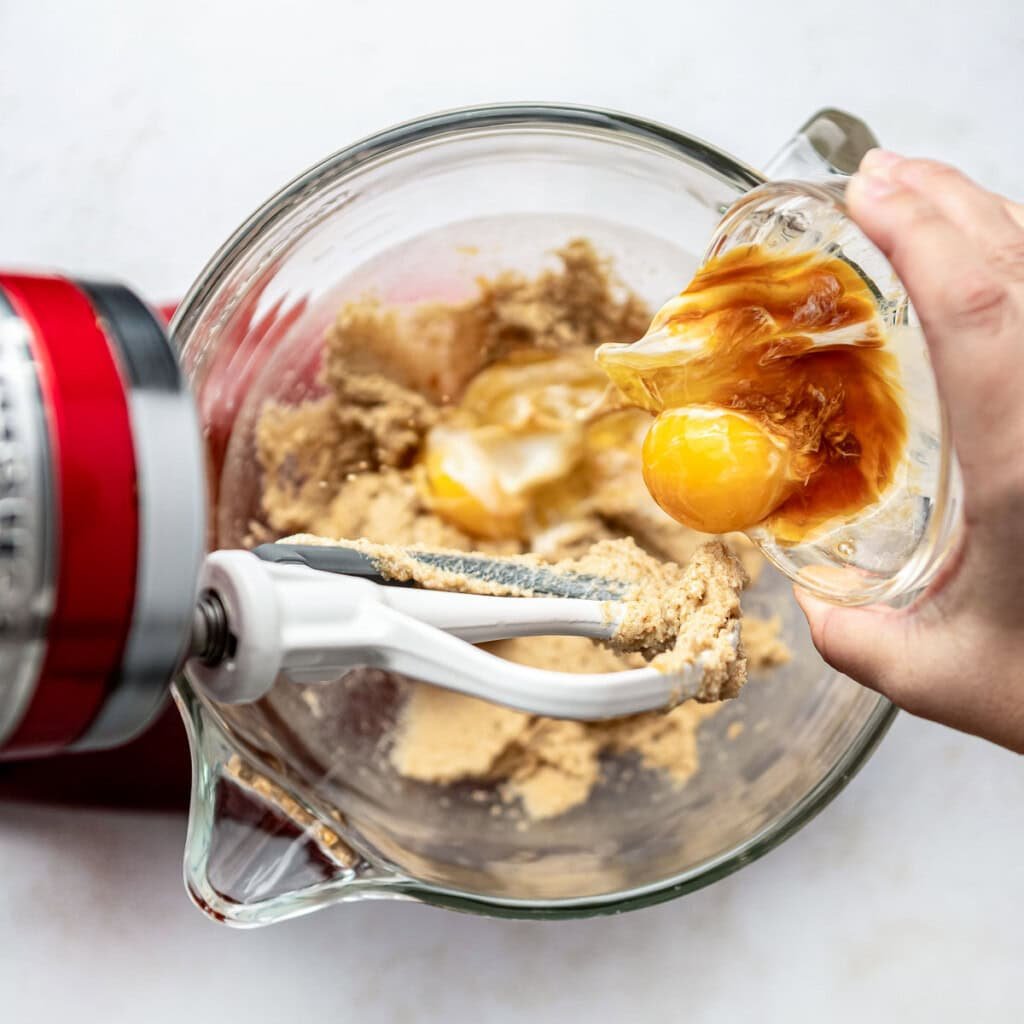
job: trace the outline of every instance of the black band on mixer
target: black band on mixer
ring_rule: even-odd
[[[142,388],[153,391],[181,391],[184,386],[181,373],[166,334],[144,303],[128,289],[118,284],[76,281],[77,286],[88,296],[94,308],[104,322],[109,336],[116,342],[123,365],[133,389]]]

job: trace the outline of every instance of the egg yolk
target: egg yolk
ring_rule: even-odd
[[[643,446],[643,475],[653,499],[673,518],[697,530],[716,533],[765,527],[779,543],[794,543],[856,516],[879,499],[896,477],[905,458],[907,423],[898,360],[890,348],[875,295],[854,265],[827,252],[772,250],[750,245],[708,259],[685,290],[657,313],[646,336],[633,344],[602,344],[595,357],[627,402],[657,417]]]
[[[487,454],[468,433],[435,428],[428,437],[423,461],[423,489],[429,506],[440,516],[472,536],[499,539],[518,536],[521,530],[522,510],[518,501],[504,491]]]
[[[472,536],[490,539],[521,539],[555,519],[583,495],[585,473],[576,472],[588,455],[587,430],[582,418],[585,410],[599,400],[607,388],[607,379],[586,352],[556,355],[525,350],[488,367],[475,376],[442,424],[429,431],[420,462],[421,492],[429,509]]]
[[[691,406],[663,411],[655,420],[644,441],[642,455],[644,481],[657,504],[677,521],[695,530],[708,533],[724,533],[743,529],[766,518],[799,483],[790,474],[791,461],[785,445],[750,416],[711,406]]]

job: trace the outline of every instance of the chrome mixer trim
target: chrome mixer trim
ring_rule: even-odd
[[[142,730],[164,705],[170,680],[186,653],[197,593],[200,566],[205,547],[205,477],[197,412],[162,326],[139,299],[120,285],[78,283],[91,302],[115,351],[126,379],[128,404],[135,452],[138,493],[139,535],[135,602],[119,678],[102,709],[74,749],[91,749],[123,743]]]
[[[15,732],[30,705],[46,650],[46,630],[55,602],[57,559],[57,515],[49,434],[37,366],[30,346],[30,327],[18,316],[0,288],[0,749]]]

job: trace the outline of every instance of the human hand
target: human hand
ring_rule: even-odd
[[[963,475],[965,526],[960,550],[925,593],[907,608],[841,608],[824,603],[797,588],[797,598],[809,621],[814,642],[828,663],[912,713],[978,735],[1024,754],[1024,208],[986,191],[947,165],[872,150],[846,188],[849,215],[887,257],[902,280],[922,322],[939,389],[947,407]]]

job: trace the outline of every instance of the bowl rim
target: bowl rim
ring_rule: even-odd
[[[515,103],[462,107],[409,120],[366,137],[327,156],[291,180],[253,212],[212,255],[178,305],[169,328],[173,338],[189,334],[200,312],[258,235],[266,231],[293,209],[297,202],[316,192],[325,181],[361,168],[367,164],[420,143],[435,142],[443,137],[499,129],[562,129],[568,134],[590,131],[662,149],[678,157],[693,160],[712,173],[746,191],[765,183],[763,174],[700,138],[641,117],[600,108],[550,103]]]
[[[221,284],[255,240],[327,181],[419,143],[490,130],[562,129],[566,134],[590,132],[662,149],[671,155],[699,163],[704,169],[746,191],[766,183],[765,176],[724,151],[696,137],[642,117],[599,108],[553,103],[515,103],[463,107],[416,118],[373,134],[336,151],[294,178],[247,218],[209,260],[179,304],[169,327],[179,349]],[[738,845],[683,872],[639,888],[601,895],[551,900],[490,897],[450,890],[412,879],[396,878],[349,882],[345,887],[349,895],[405,896],[452,909],[498,917],[545,919],[580,918],[614,913],[651,906],[694,891],[723,878],[765,855],[808,823],[842,791],[873,753],[895,719],[896,708],[880,694],[863,725],[833,766],[787,812]]]

